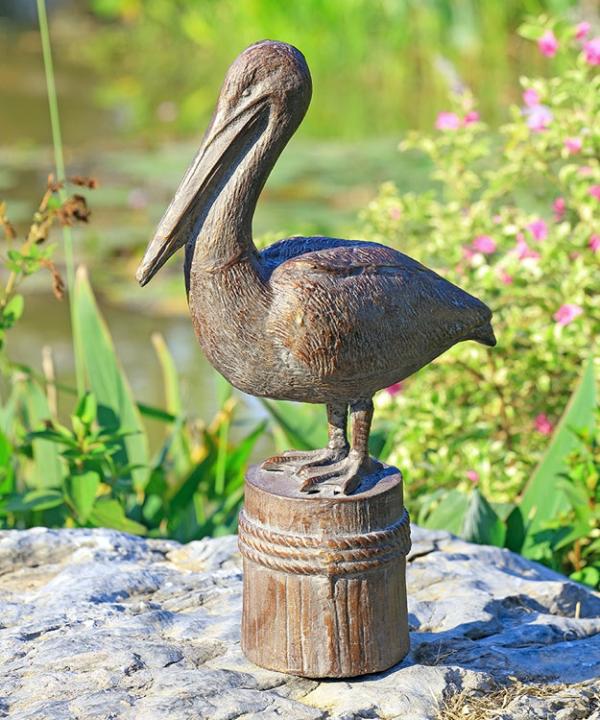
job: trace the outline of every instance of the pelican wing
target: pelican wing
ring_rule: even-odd
[[[293,360],[311,367],[320,377],[380,386],[409,375],[457,342],[468,338],[490,319],[490,310],[481,302],[408,256],[376,243],[336,241],[332,246],[293,254],[295,248],[280,243],[279,257],[289,254],[270,274],[270,284],[273,298],[268,330],[274,334]]]

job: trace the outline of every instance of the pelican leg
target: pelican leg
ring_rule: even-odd
[[[288,469],[295,471],[302,469],[322,466],[338,462],[348,454],[349,448],[346,431],[347,419],[347,407],[344,403],[339,405],[327,405],[328,427],[329,442],[326,448],[312,451],[300,451],[290,450],[269,458],[262,463],[261,468],[268,471],[282,472]]]
[[[296,473],[303,481],[301,490],[307,491],[317,484],[330,486],[342,493],[349,494],[360,484],[362,478],[372,473],[379,467],[379,463],[371,458],[368,451],[368,442],[373,414],[373,404],[371,399],[354,402],[351,406],[352,428],[351,448],[341,460],[333,464],[317,467],[302,467]]]

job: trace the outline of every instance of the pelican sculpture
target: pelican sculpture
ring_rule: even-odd
[[[474,340],[492,347],[496,342],[490,322],[492,313],[485,304],[406,255],[378,243],[322,237],[290,237],[259,252],[252,240],[252,219],[258,198],[274,163],[306,114],[312,90],[310,73],[302,53],[284,42],[265,41],[252,45],[239,55],[228,71],[214,113],[199,150],[162,219],[138,269],[137,278],[143,287],[178,249],[185,246],[184,273],[189,306],[197,338],[208,360],[235,387],[254,396],[322,404],[327,406],[329,442],[325,449],[309,452],[289,451],[263,462],[264,470],[292,472],[302,490],[314,492],[316,483],[327,484],[334,493],[349,493],[381,465],[369,456],[368,441],[373,412],[373,394],[409,376],[460,341]],[[351,439],[347,437],[348,410],[351,416]]]

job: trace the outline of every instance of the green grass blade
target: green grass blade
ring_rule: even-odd
[[[38,19],[41,39],[46,83],[57,180],[62,183],[65,179],[65,171],[63,147],[58,106],[58,100],[54,72],[47,15],[46,11],[45,0],[37,0]],[[73,246],[71,228],[65,225],[62,229],[64,254],[67,273],[67,282],[75,363],[76,383],[79,395],[83,395],[84,389],[83,350],[74,329],[75,325],[74,290],[75,280]],[[64,188],[59,188],[59,196],[62,203],[68,198]]]
[[[83,355],[84,365],[89,385],[98,402],[98,420],[101,425],[112,432],[122,430],[134,433],[122,439],[123,449],[115,458],[118,463],[144,466],[131,470],[134,483],[138,488],[143,487],[148,478],[149,454],[148,443],[143,424],[126,377],[120,366],[109,331],[98,309],[85,269],[81,267],[77,273],[75,288],[75,330],[84,351]]]
[[[178,418],[175,416],[159,408],[138,402],[136,404],[139,411],[143,416],[171,424],[176,422]]]
[[[36,489],[61,488],[66,470],[65,466],[61,459],[60,454],[61,447],[55,443],[44,439],[37,439],[32,441],[33,460],[31,474],[27,481],[28,486]],[[27,379],[22,384],[23,399],[29,430],[42,430],[45,426],[45,421],[52,419],[46,396],[39,384],[31,379]]]
[[[230,452],[227,461],[227,476],[228,480],[226,488],[226,496],[228,496],[230,491],[235,487],[243,483],[243,479],[247,464],[251,454],[257,442],[266,430],[267,425],[267,421],[262,421],[247,435],[240,442],[235,449]]]
[[[287,447],[283,443],[278,442],[281,450],[292,448],[298,450],[310,450],[326,446],[327,440],[326,423],[323,418],[323,409],[319,406],[279,401],[278,402],[261,399],[262,403],[284,435]]]
[[[182,410],[181,393],[179,385],[179,378],[176,366],[172,356],[164,339],[160,333],[153,333],[151,340],[161,368],[165,393],[166,407],[167,411],[175,416],[181,415]]]
[[[152,336],[152,343],[161,367],[166,406],[168,413],[177,418],[181,418],[183,414],[179,376],[174,360],[162,335],[155,332]],[[181,421],[172,436],[169,453],[174,463],[178,477],[190,471],[191,462],[191,454],[185,424]]]

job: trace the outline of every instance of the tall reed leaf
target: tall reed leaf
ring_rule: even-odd
[[[44,439],[37,439],[32,442],[32,450],[33,456],[32,471],[27,483],[28,487],[36,489],[61,488],[66,471],[65,463],[61,460],[59,446]],[[51,413],[46,396],[38,383],[30,377],[19,384],[23,400],[23,407],[27,415],[27,424],[29,429],[34,431],[43,429],[45,422],[51,419]]]
[[[163,337],[160,333],[153,333],[152,338],[152,343],[160,364],[165,392],[166,410],[179,421],[173,435],[170,447],[170,453],[179,476],[188,472],[192,462],[188,438],[182,419],[182,403],[178,372],[173,358]],[[172,432],[169,427],[168,432]]]
[[[283,451],[292,447],[298,450],[311,450],[322,447],[327,443],[327,433],[323,415],[323,407],[314,405],[305,405],[300,413],[297,403],[282,401],[269,401],[261,398],[261,402],[274,421],[274,432],[276,444],[279,450]]]
[[[545,454],[526,487],[519,506],[526,530],[526,534],[522,554],[532,556],[535,543],[534,534],[539,531],[544,523],[556,517],[567,504],[562,485],[562,475],[567,472],[566,458],[580,441],[572,430],[584,428],[592,428],[594,424],[594,413],[596,405],[594,369],[593,358],[589,358],[580,380],[568,403]]]
[[[109,331],[98,309],[85,269],[81,266],[77,272],[75,284],[75,332],[83,350],[83,361],[88,383],[98,402],[98,422],[109,431],[125,431],[134,433],[122,439],[123,451],[114,459],[119,463],[140,466],[132,470],[132,477],[135,485],[139,488],[144,486],[148,478],[149,454],[148,443],[140,415],[127,380],[120,366]]]

